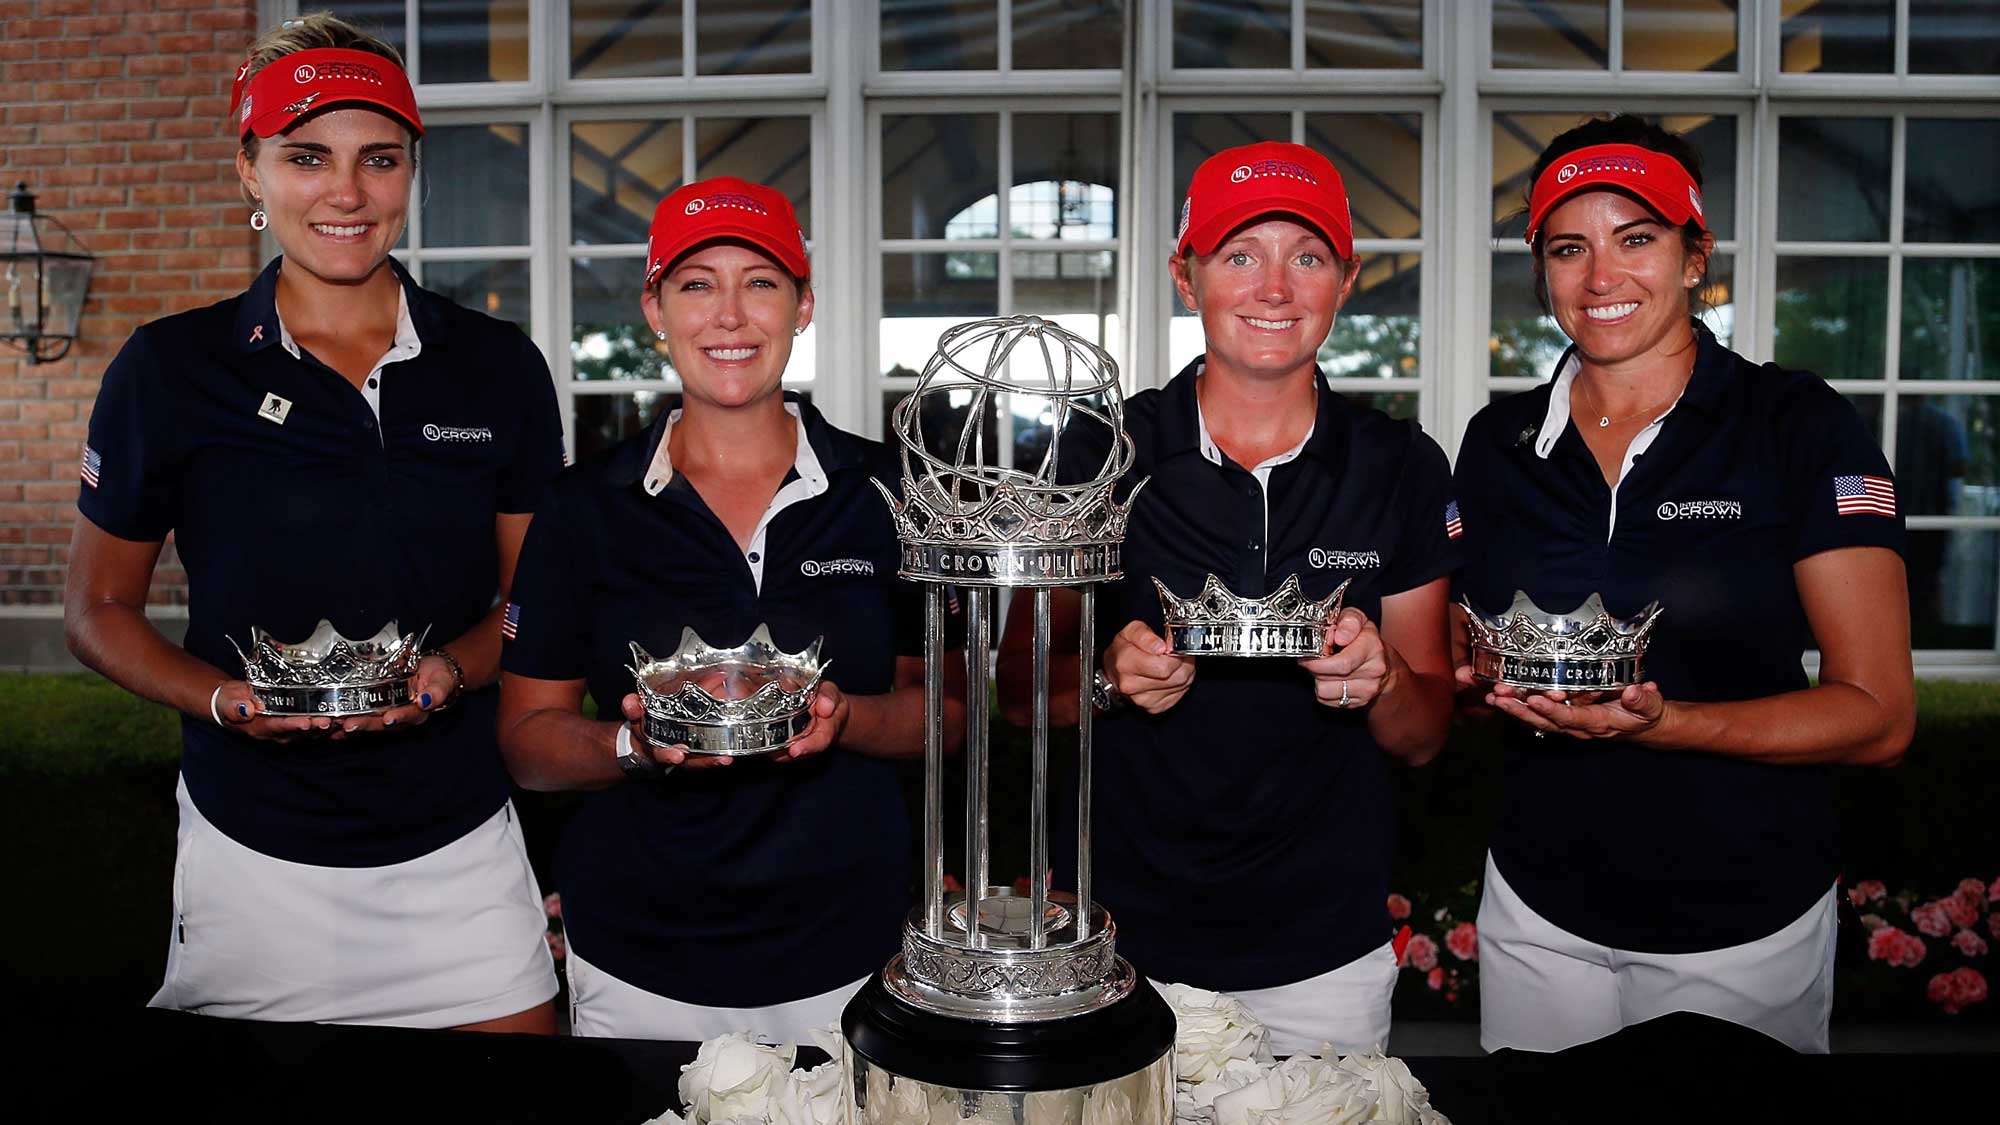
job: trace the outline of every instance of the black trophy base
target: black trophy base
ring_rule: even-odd
[[[842,1017],[842,1029],[852,1050],[890,1073],[936,1086],[964,1090],[1026,1092],[1080,1088],[1120,1079],[1151,1066],[1175,1046],[1176,1022],[1172,1010],[1142,976],[1128,996],[1098,1011],[1058,1020],[1007,1024],[940,1015],[919,1009],[890,993],[877,973],[849,1003]]]

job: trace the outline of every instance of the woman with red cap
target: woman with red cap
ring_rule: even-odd
[[[309,16],[263,36],[239,71],[231,124],[242,145],[235,162],[258,229],[283,250],[241,297],[142,326],[108,368],[91,420],[64,607],[71,651],[113,681],[182,712],[180,819],[167,976],[153,1004],[229,1017],[553,1032],[555,986],[539,899],[493,736],[501,621],[494,599],[505,592],[534,498],[561,464],[561,430],[546,364],[521,331],[419,288],[390,256],[407,219],[421,120],[394,49],[329,16]],[[253,628],[286,643],[329,634],[368,639],[389,625],[428,644],[407,685],[410,703],[369,715],[294,717],[266,713],[231,642],[250,648]],[[184,647],[166,640],[143,614],[153,569],[170,532],[188,577],[189,615]]]
[[[1449,471],[1442,449],[1417,426],[1350,403],[1327,385],[1314,360],[1357,276],[1347,199],[1333,164],[1304,145],[1265,142],[1219,152],[1196,169],[1183,210],[1172,274],[1179,297],[1202,318],[1206,350],[1163,388],[1134,395],[1124,413],[1138,455],[1120,495],[1142,482],[1123,545],[1124,577],[1098,600],[1105,650],[1056,660],[1055,721],[1074,721],[1077,676],[1094,675],[1104,719],[1095,727],[1095,788],[1118,799],[1097,801],[1091,826],[1095,886],[1119,927],[1120,952],[1151,978],[1235,992],[1268,1027],[1277,1052],[1309,1051],[1328,1041],[1344,1053],[1386,1045],[1397,962],[1386,898],[1393,830],[1387,758],[1420,765],[1438,752],[1448,731],[1452,697],[1444,604],[1457,553],[1446,523]],[[1164,639],[1156,578],[1181,597],[1192,597],[1212,575],[1239,598],[1263,598],[1294,577],[1306,598],[1323,598],[1346,581],[1344,608],[1325,623],[1322,656],[1301,660],[1200,658],[1174,654]],[[1002,653],[1002,706],[1017,722],[1029,708],[1024,600],[1016,600]],[[1081,434],[1064,437],[1065,466],[1101,465],[1106,449]],[[1052,636],[1075,637],[1079,599],[1060,598]]]
[[[831,426],[804,398],[781,389],[793,342],[815,313],[807,253],[791,203],[780,191],[727,176],[681,186],[660,202],[651,226],[640,307],[684,387],[644,431],[561,474],[531,527],[509,607],[500,739],[515,777],[528,788],[591,791],[565,830],[555,873],[563,895],[572,1027],[576,1034],[699,1040],[742,1029],[795,1042],[838,1018],[850,995],[894,953],[910,901],[907,820],[891,761],[923,753],[923,616],[919,588],[896,578],[900,545],[873,479],[900,480],[888,448]],[[675,651],[686,629],[717,648],[740,644],[761,626],[784,652],[799,652],[820,637],[832,677],[820,681],[807,730],[771,757],[705,757],[648,742],[629,664],[632,641],[661,656]],[[601,719],[582,713],[587,691]]]
[[[1914,704],[1902,527],[1893,480],[1876,438],[1842,397],[1813,374],[1754,364],[1724,347],[1692,313],[1715,242],[1705,223],[1698,154],[1685,139],[1632,116],[1590,120],[1556,138],[1536,161],[1527,225],[1538,293],[1572,343],[1548,384],[1487,406],[1469,425],[1456,467],[1466,560],[1460,588],[1477,610],[1499,614],[1523,591],[1545,612],[1567,613],[1595,593],[1609,614],[1629,619],[1657,600],[1662,610],[1645,653],[1646,682],[1602,695],[1529,692],[1475,683],[1460,648],[1459,684],[1472,699],[1509,717],[1505,796],[1490,848],[1479,920],[1482,1045],[1552,1052],[1673,1011],[1696,1011],[1757,1029],[1804,1052],[1828,1050],[1837,872],[1828,766],[1894,764],[1913,732]],[[1801,668],[1802,651],[1815,640],[1821,655],[1817,684]]]

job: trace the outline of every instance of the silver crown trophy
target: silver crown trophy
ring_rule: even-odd
[[[782,749],[811,725],[810,703],[827,663],[820,659],[821,637],[797,653],[787,653],[773,642],[767,626],[760,624],[746,641],[732,648],[714,648],[686,627],[675,652],[664,660],[650,655],[636,641],[629,644],[633,655],[632,671],[645,714],[645,733],[647,740],[661,746],[684,745],[690,753],[718,756],[750,756]]]
[[[1321,656],[1327,621],[1340,610],[1344,593],[1352,579],[1343,581],[1329,594],[1317,600],[1303,596],[1297,574],[1288,575],[1274,592],[1259,600],[1232,594],[1215,575],[1208,575],[1195,598],[1179,598],[1157,577],[1153,580],[1162,604],[1164,631],[1172,651],[1180,655],[1308,658]]]
[[[282,643],[260,628],[252,627],[250,652],[229,639],[244,664],[245,676],[262,713],[275,716],[322,716],[336,718],[378,713],[409,703],[408,679],[414,674],[422,652],[422,634],[402,635],[393,619],[370,638],[349,640],[327,620],[321,620],[306,640]]]
[[[1643,681],[1644,653],[1662,607],[1653,601],[1632,618],[1620,619],[1607,612],[1599,595],[1592,593],[1580,606],[1564,614],[1540,609],[1525,592],[1517,592],[1507,612],[1496,615],[1482,613],[1468,600],[1462,603],[1468,617],[1473,673],[1479,679],[1532,690],[1594,691],[1615,690]]]
[[[1022,316],[960,324],[944,332],[914,391],[896,406],[891,420],[902,449],[902,500],[884,488],[903,547],[902,576],[926,584],[926,734],[923,898],[904,926],[902,949],[845,1009],[849,1125],[903,1122],[1116,1120],[1165,1125],[1172,1119],[1174,1017],[1156,991],[1114,952],[1115,926],[1091,896],[1089,837],[1091,782],[1090,676],[1081,676],[1075,895],[1047,889],[1051,588],[1072,586],[1081,596],[1078,651],[1094,654],[1095,584],[1120,576],[1119,550],[1131,505],[1116,502],[1113,488],[1134,461],[1115,365],[1106,351],[1038,317]],[[988,680],[996,589],[1033,597],[1033,696],[1027,894],[990,885]],[[965,893],[946,895],[943,870],[944,610],[947,583],[965,589],[967,696]],[[1050,445],[1033,468],[997,466],[984,437],[991,413],[1025,405],[1051,421]],[[1060,447],[1082,427],[1109,449],[1091,479],[1067,485],[1055,477]],[[925,409],[957,400],[971,405],[946,457],[933,453],[924,431]]]

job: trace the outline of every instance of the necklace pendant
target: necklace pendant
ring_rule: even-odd
[[[1598,423],[1599,428],[1605,428],[1609,426],[1611,420],[1606,416],[1601,416]]]

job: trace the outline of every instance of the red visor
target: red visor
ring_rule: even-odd
[[[383,55],[353,49],[316,48],[283,55],[244,80],[249,64],[241,66],[232,94],[232,112],[237,116],[240,136],[268,138],[281,133],[306,114],[335,105],[361,103],[376,106],[403,121],[420,137],[424,132],[412,88],[403,70]]]
[[[1675,227],[1691,221],[1707,231],[1700,192],[1690,175],[1678,161],[1663,153],[1630,144],[1606,144],[1582,148],[1564,156],[1547,168],[1535,183],[1530,199],[1530,216],[1525,240],[1532,246],[1547,215],[1562,201],[1582,191],[1606,188],[1623,189],[1638,197]]]
[[[1322,233],[1343,260],[1353,257],[1350,208],[1341,178],[1328,158],[1305,146],[1282,142],[1260,142],[1220,151],[1197,167],[1182,209],[1176,253],[1192,250],[1206,256],[1231,232],[1258,216],[1275,213],[1298,217]]]
[[[791,275],[805,281],[810,273],[803,237],[790,201],[780,191],[730,175],[687,184],[668,195],[657,207],[649,231],[645,285],[648,289],[663,271],[688,250],[703,242],[730,238],[744,240],[772,255]]]

